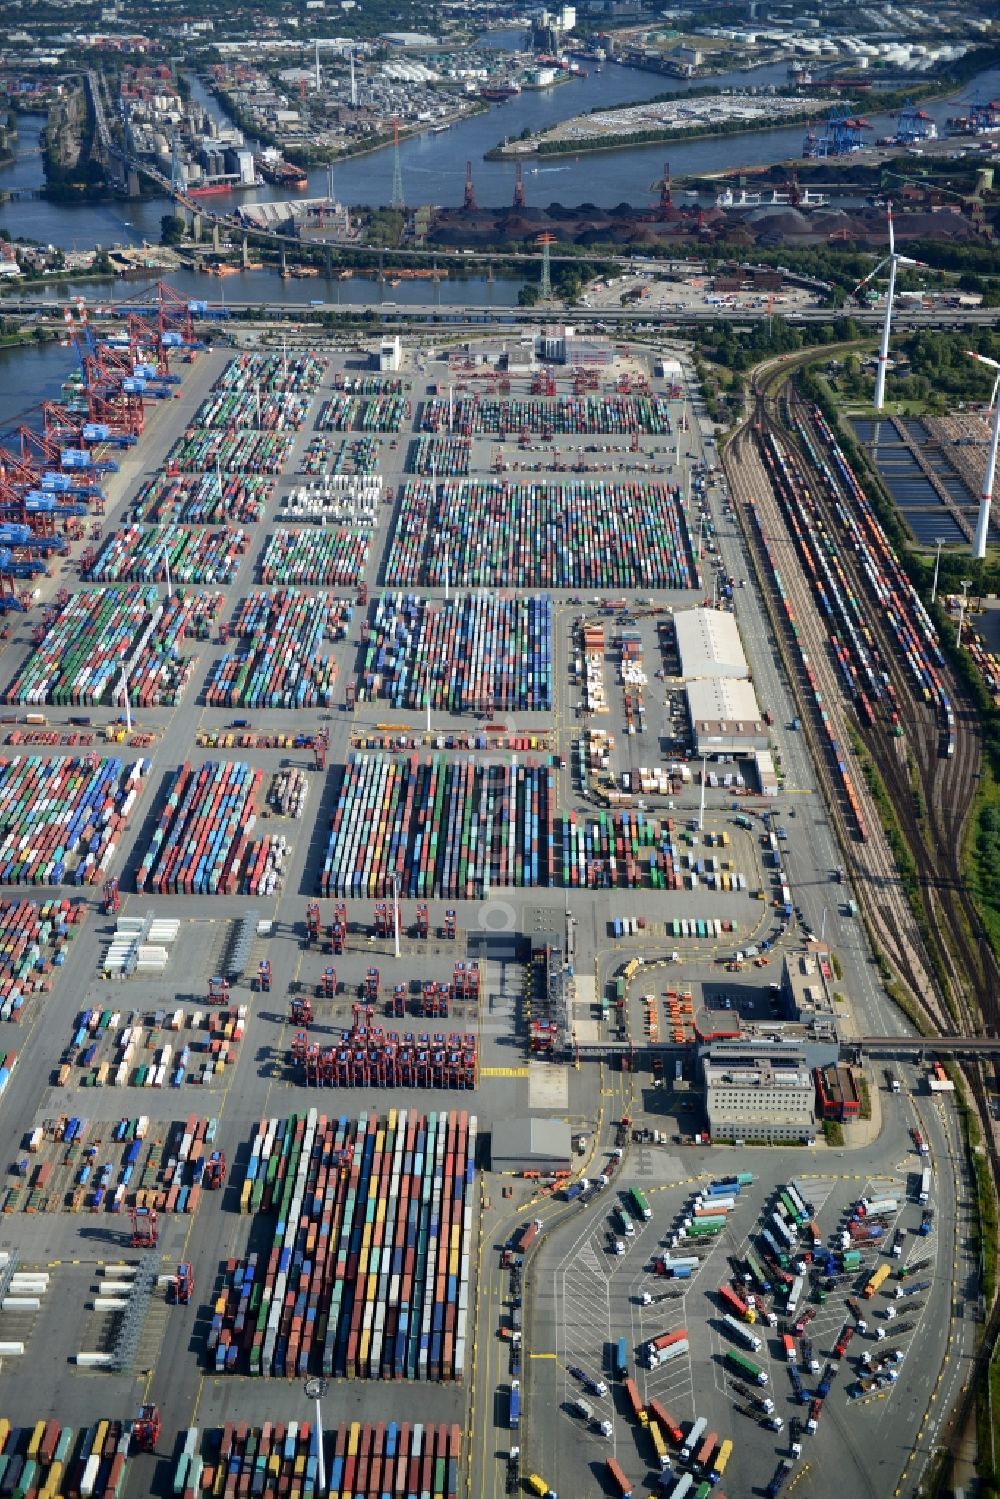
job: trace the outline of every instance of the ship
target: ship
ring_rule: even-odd
[[[480,97],[491,102],[504,102],[508,99],[519,95],[521,91],[520,85],[516,82],[506,83],[489,84],[480,89]]]
[[[241,184],[235,181],[226,181],[188,188],[187,197],[198,198],[221,195],[229,193]]]
[[[303,169],[288,162],[275,153],[265,152],[254,155],[255,167],[263,179],[269,183],[287,188],[302,190],[308,188],[308,175]]]

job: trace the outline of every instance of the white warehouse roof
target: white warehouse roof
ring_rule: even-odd
[[[748,667],[734,614],[700,607],[675,613],[674,620],[681,675],[686,679],[711,678],[747,678]]]

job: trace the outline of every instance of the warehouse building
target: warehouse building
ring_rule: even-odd
[[[768,729],[761,717],[753,686],[750,682],[727,677],[697,679],[687,684],[686,695],[694,751],[697,756],[723,756],[727,758],[751,756],[768,748]]]
[[[718,610],[695,608],[674,613],[674,626],[681,676],[688,681],[700,679],[747,679],[749,675],[747,662],[735,617],[730,613]]]
[[[535,1170],[545,1174],[570,1169],[572,1162],[572,1143],[570,1126],[565,1120],[527,1117],[520,1117],[497,1121],[492,1130],[491,1151],[491,1169],[498,1172],[509,1171]]]
[[[737,1143],[789,1141],[811,1143],[815,1138],[815,1088],[812,1074],[802,1054],[771,1049],[766,1052],[746,1045],[711,1049],[703,1060],[707,1116],[712,1139]]]

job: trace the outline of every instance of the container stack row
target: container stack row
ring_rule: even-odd
[[[470,472],[471,438],[443,433],[432,435],[422,435],[417,437],[410,450],[408,466],[410,472],[425,477],[435,475],[439,478],[464,477]]]
[[[445,710],[454,713],[512,711],[552,711],[552,600],[546,595],[512,598],[494,594],[464,594],[445,602],[431,601],[414,594],[388,593],[378,598],[357,694],[359,701],[385,700],[396,708]]]
[[[566,483],[523,483],[494,479],[450,480],[436,485],[421,479],[407,481],[402,488],[400,509],[388,556],[385,580],[392,586],[463,586],[467,587],[660,588],[691,589],[702,585],[678,489],[626,480],[583,480]]]
[[[241,867],[254,823],[263,774],[243,762],[208,762],[196,768],[185,762],[174,775],[165,805],[137,874],[136,887],[140,893],[148,889],[160,894],[237,894]]]
[[[282,391],[312,394],[318,387],[328,366],[327,357],[311,352],[278,354],[242,353],[231,359],[212,387],[217,391],[255,392],[258,386],[263,392]]]
[[[670,435],[669,404],[665,398],[649,395],[564,396],[553,399],[481,397],[477,395],[450,400],[445,397],[432,398],[425,403],[422,414],[422,429],[429,433],[448,432],[463,435],[515,435],[521,433],[546,436],[558,435],[604,435],[640,433],[659,436]]]
[[[299,431],[304,424],[310,404],[310,397],[282,391],[267,393],[225,391],[212,393],[199,405],[191,424],[196,428],[272,432]]]
[[[330,1119],[311,1108],[308,1114],[262,1121],[252,1141],[241,1197],[242,1211],[261,1215],[253,1243],[264,1245],[265,1221],[273,1216],[273,1243],[229,1264],[208,1337],[209,1358],[216,1372],[248,1370],[252,1374],[290,1378],[314,1372],[351,1378],[460,1380],[465,1376],[469,1270],[472,1242],[477,1121],[463,1112],[420,1114],[392,1110],[387,1118]]]
[[[325,472],[311,484],[293,488],[283,502],[283,520],[330,523],[341,523],[369,531],[375,527],[383,499],[383,480],[375,474]]]
[[[370,1423],[352,1422],[325,1430],[323,1439],[326,1477],[330,1499],[354,1499],[358,1496],[396,1496],[400,1499],[457,1499],[461,1436],[460,1426],[414,1424],[391,1422]],[[312,1499],[318,1495],[319,1467],[316,1445],[317,1430],[308,1423],[288,1422],[255,1428],[233,1423],[207,1434],[203,1443],[198,1428],[188,1428],[174,1471],[172,1492],[183,1499],[196,1499],[202,1492],[228,1499],[273,1492],[291,1499]]]
[[[263,518],[265,506],[273,496],[274,486],[272,479],[254,474],[220,474],[180,475],[157,474],[145,482],[133,500],[131,508],[134,520],[148,524],[195,525],[248,525],[257,523]]]
[[[398,433],[410,410],[410,404],[401,395],[383,394],[363,398],[356,394],[337,393],[323,403],[316,421],[317,431],[347,431],[357,428],[366,433],[379,432]]]
[[[80,901],[58,899],[40,903],[32,900],[0,900],[0,1021],[18,1021],[31,994],[50,989],[52,970],[64,964],[68,946],[86,915],[87,907]]]
[[[553,771],[534,765],[477,763],[471,758],[456,764],[444,755],[403,760],[377,755],[351,754],[344,771],[321,878],[322,895],[383,898],[393,892],[393,877],[398,874],[402,896],[481,899],[495,886],[527,887],[555,883]]]
[[[369,530],[355,531],[338,525],[337,529],[307,530],[279,529],[269,535],[260,563],[260,582],[264,584],[343,586],[355,587],[363,577],[368,563],[371,535]]]
[[[206,638],[223,602],[222,594],[175,591],[169,599],[162,599],[156,585],[132,589],[119,587],[81,592],[73,596],[26,661],[5,695],[8,702],[21,704],[86,705],[123,703],[122,682],[125,678],[130,701],[141,706],[176,705],[193,670],[191,660],[180,653],[187,638]]]
[[[307,594],[294,589],[278,589],[247,596],[239,604],[229,628],[235,646],[214,663],[204,691],[205,702],[212,707],[291,708],[330,704],[338,674],[333,656],[324,653],[324,641],[344,635],[351,616],[351,605],[322,594]]]
[[[131,1439],[131,1422],[102,1420],[78,1431],[53,1419],[37,1421],[33,1426],[17,1427],[0,1416],[0,1493],[25,1499],[60,1499],[64,1495],[74,1495],[86,1499],[117,1499],[125,1492]]]
[[[103,582],[165,582],[168,565],[172,584],[229,584],[234,580],[249,542],[248,534],[240,528],[187,530],[167,525],[148,527],[128,525],[110,534],[96,558],[86,554],[81,559],[81,569],[91,580]]]
[[[208,471],[220,471],[227,475],[277,475],[281,473],[292,447],[293,437],[288,433],[267,433],[247,430],[236,432],[190,428],[172,447],[167,457],[166,468],[168,475]]]
[[[95,758],[15,756],[0,766],[0,884],[94,884],[102,878],[116,852],[121,836],[150,769],[150,762],[142,760],[128,764],[116,758]]]

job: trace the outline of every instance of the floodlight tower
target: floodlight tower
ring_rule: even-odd
[[[970,350],[968,356],[998,372],[993,387],[991,398],[994,419],[982,486],[980,506],[972,551],[973,559],[983,559],[985,554],[993,487],[996,470],[998,450],[1000,443],[1000,403],[997,398],[1000,393],[1000,363],[992,359]]]
[[[923,263],[895,252],[892,206],[890,202],[887,206],[889,245],[889,254],[855,287],[855,295],[888,264],[889,273],[885,317],[877,368],[874,406],[876,410],[883,410],[884,396],[893,303],[895,288],[896,273],[898,265],[917,266]]]

